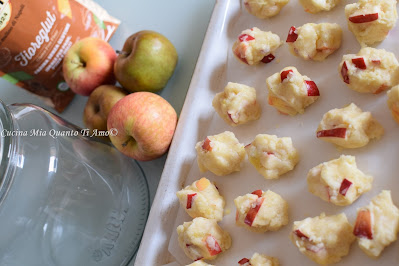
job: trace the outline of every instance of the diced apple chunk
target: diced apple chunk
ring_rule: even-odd
[[[374,21],[378,19],[379,15],[378,13],[374,13],[370,14],[365,14],[349,17],[349,21],[353,23],[359,24],[360,23],[365,23]]]
[[[359,58],[354,58],[353,57],[352,62],[355,66],[356,67],[363,70],[367,69],[367,67],[365,61],[363,57],[357,57]]]
[[[264,63],[269,63],[275,59],[275,56],[272,54],[268,54],[270,55],[267,55],[260,61]]]
[[[257,214],[264,200],[264,198],[258,198],[255,203],[256,205],[249,210],[245,218],[244,223],[250,226],[252,226],[253,221],[254,221]]]
[[[206,138],[202,146],[202,150],[203,149],[207,151],[212,151],[212,146],[210,144],[211,142],[209,138]]]
[[[358,237],[363,238],[373,239],[372,229],[371,220],[371,215],[370,211],[365,209],[366,210],[360,210],[357,215],[356,223],[354,229],[353,234]]]
[[[345,196],[347,192],[352,184],[352,182],[345,178],[342,182],[340,187],[339,192],[341,195]]]
[[[317,134],[317,138],[326,137],[331,137],[344,138],[346,137],[346,133],[347,129],[345,128],[333,128],[335,129],[324,130],[318,131]]]
[[[309,80],[305,80],[305,83],[307,88],[308,96],[320,96],[320,93],[317,86],[314,81]]]
[[[256,190],[251,193],[251,194],[258,195],[256,196],[261,197],[263,193],[263,191],[261,190]]]
[[[192,205],[192,201],[193,199],[197,194],[198,193],[194,193],[192,194],[187,194],[187,202],[186,207],[187,209],[191,209]]]
[[[196,187],[197,187],[199,191],[203,191],[204,190],[210,185],[210,181],[204,177],[201,178],[201,179],[196,182]]]
[[[344,82],[348,84],[350,84],[350,82],[348,72],[348,68],[346,62],[344,62],[341,69],[341,75],[343,79]]]
[[[213,236],[209,235],[206,238],[206,246],[208,250],[210,255],[213,256],[214,256],[222,252],[222,251],[217,241]]]
[[[243,265],[249,262],[250,260],[248,258],[244,258],[239,261],[238,262],[239,265]]]
[[[293,26],[292,26],[289,31],[286,41],[287,42],[295,42],[297,40],[298,36],[298,34],[296,32],[296,28]]]
[[[302,238],[309,239],[307,238],[309,237],[304,234],[298,229],[294,231],[294,234],[300,238]]]
[[[243,34],[238,37],[238,38],[240,41],[241,42],[255,40],[255,38],[250,35],[246,34]]]
[[[293,73],[293,70],[289,69],[290,70],[285,70],[281,72],[280,76],[281,78],[281,82],[282,82],[288,77],[289,73]]]

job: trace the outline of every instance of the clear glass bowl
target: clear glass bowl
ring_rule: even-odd
[[[0,100],[0,236],[0,265],[30,265],[34,266],[57,265],[88,265],[127,265],[136,253],[143,233],[150,206],[148,186],[143,172],[137,162],[124,156],[108,143],[101,140],[82,136],[81,129],[69,123],[57,116],[37,106],[26,104],[15,104],[7,107]]]

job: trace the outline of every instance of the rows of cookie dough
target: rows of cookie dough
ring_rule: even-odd
[[[378,94],[393,87],[399,83],[399,63],[394,54],[383,49],[377,49],[369,47],[364,47],[356,54],[350,54],[344,55],[338,69],[343,82],[350,88],[358,92]],[[316,101],[321,94],[315,82],[305,75],[301,75],[295,67],[290,66],[269,77],[266,81],[269,93],[268,99],[270,104],[284,114],[293,115],[304,113],[306,107]],[[324,59],[340,47],[342,31],[337,24],[323,23],[319,24],[309,23],[299,28],[291,27],[287,40],[290,46],[291,52],[307,60],[311,59],[319,61]],[[248,86],[237,84],[228,84],[223,93],[219,94],[213,103],[220,116],[230,125],[235,126],[259,118],[260,108],[256,101],[255,90],[249,91]],[[273,53],[281,44],[280,39],[277,35],[270,32],[264,32],[255,27],[242,32],[233,46],[233,53],[240,61],[252,66],[260,62],[269,63],[274,59]],[[390,97],[388,104],[394,117],[397,117],[399,103],[397,99]],[[239,100],[245,94],[245,99]],[[242,109],[241,113],[236,109]]]
[[[356,3],[345,5],[345,13],[347,20],[349,30],[354,34],[356,38],[362,46],[371,45],[383,41],[386,37],[391,29],[395,26],[397,19],[396,0],[360,0]],[[289,0],[244,0],[244,6],[249,13],[261,19],[269,18],[277,15],[284,6],[288,4]],[[313,14],[323,11],[329,11],[335,7],[341,0],[326,0],[322,1],[318,0],[300,0],[300,4],[303,6],[305,11]],[[306,33],[307,37],[311,37],[311,34]],[[326,48],[329,49],[328,45]]]
[[[203,177],[176,193],[181,205],[185,210],[193,219],[191,222],[186,222],[177,227],[178,241],[180,246],[186,255],[194,261],[211,260],[215,259],[219,254],[229,249],[231,245],[231,236],[219,226],[217,222],[222,220],[224,211],[225,202],[224,198],[220,195],[218,189],[215,184]],[[247,228],[252,231],[261,232],[278,230],[282,226],[288,223],[288,204],[276,193],[269,191],[265,192],[258,190],[250,194],[243,196],[237,197],[235,201],[237,208],[236,224]],[[244,265],[249,262],[252,265],[273,265],[278,266],[278,259],[255,253],[251,259],[244,258],[238,263]],[[204,262],[197,262],[191,265],[209,265]]]
[[[399,209],[393,204],[390,191],[385,190],[371,200],[370,204],[359,209],[354,228],[348,221],[344,213],[328,216],[323,213],[319,216],[294,222],[290,237],[293,243],[298,247],[299,251],[314,261],[322,265],[336,263],[349,253],[352,242],[357,238],[360,248],[368,255],[373,258],[378,258],[385,247],[396,241],[399,230]],[[214,183],[205,178],[201,178],[177,193],[180,203],[193,220],[177,227],[179,245],[188,257],[196,261],[213,260],[221,253],[229,249],[231,245],[231,238],[228,232],[224,231],[217,223],[223,217],[224,200]],[[353,156],[341,156],[340,158],[317,166],[310,170],[308,176],[308,190],[323,199],[338,205],[349,205],[361,194],[371,189],[372,177],[364,175],[357,167]],[[271,191],[256,190],[245,195],[237,197],[234,201],[236,208],[236,224],[256,233],[263,233],[269,231],[275,231],[288,224],[288,203],[279,195]],[[251,260],[244,258],[238,262],[243,265],[248,262],[252,265],[278,265],[278,259],[255,253],[254,256],[260,258]],[[198,262],[192,265],[209,265],[202,262]]]
[[[381,49],[369,48],[365,46],[383,41],[397,22],[396,0],[359,0],[359,2],[345,6],[345,12],[348,23],[348,27],[363,47],[356,55],[352,54],[344,55],[339,67],[342,78],[349,88],[359,92],[377,94],[391,88],[399,83],[399,64],[394,54]],[[342,30],[338,24],[332,23],[308,23],[300,27],[291,26],[286,41],[289,46],[291,53],[306,60],[322,61],[341,46]],[[255,27],[242,32],[233,46],[233,53],[241,61],[252,66],[261,62],[268,63],[275,58],[273,54],[282,43],[278,35],[271,32],[264,32]],[[289,1],[273,0],[245,0],[244,5],[249,13],[261,18],[271,17],[277,15],[282,7],[286,5]],[[301,0],[300,2],[307,12],[314,13],[321,11],[330,11],[339,1],[331,0],[327,1]],[[392,114],[396,120],[399,102],[392,103],[391,97],[389,103]],[[284,105],[284,100],[274,96],[274,100]]]
[[[356,221],[354,227],[349,223],[344,213],[328,216],[323,213],[319,216],[294,222],[293,228],[290,234],[291,241],[298,247],[299,251],[318,264],[325,265],[339,262],[342,258],[348,254],[353,241],[357,238],[359,246],[367,255],[374,259],[379,257],[384,248],[397,240],[397,235],[399,231],[399,209],[393,204],[390,191],[383,190],[379,195],[375,196],[367,206],[358,209]]]
[[[392,202],[389,191],[383,191],[367,206],[358,210],[358,216],[354,228],[349,224],[344,214],[329,216],[322,214],[318,217],[310,218],[294,223],[291,238],[300,251],[316,262],[322,264],[337,262],[349,252],[349,248],[356,235],[359,239],[359,245],[369,256],[378,257],[384,247],[394,241],[399,230],[399,212]],[[215,136],[208,136],[204,141],[197,143],[198,165],[202,171],[210,170],[217,175],[225,175],[239,170],[246,151],[250,161],[263,176],[279,176],[279,170],[287,166],[282,159],[277,164],[271,159],[276,159],[275,153],[266,151],[259,152],[255,144],[257,138],[269,143],[269,139],[277,136],[258,135],[253,142],[245,147],[236,140],[233,133],[226,132]],[[355,157],[343,155],[339,158],[312,168],[308,175],[308,190],[322,199],[338,205],[349,205],[362,194],[371,189],[372,177],[363,174],[356,166]],[[362,92],[379,93],[392,87],[398,83],[399,65],[394,55],[381,49],[362,48],[357,55],[345,55],[339,67],[342,79],[350,88]],[[373,138],[380,138],[384,130],[369,112],[363,112],[354,103],[341,109],[334,109],[325,114],[317,130],[316,137],[346,148],[355,148],[364,146]],[[236,223],[252,231],[261,232],[278,229],[284,225],[287,204],[277,193],[258,190],[235,199],[237,210]],[[348,20],[348,26],[362,45],[371,44],[383,40],[396,21],[396,6],[392,6],[391,0],[378,2],[368,0],[349,5],[345,9]],[[308,85],[309,78],[300,74],[295,67],[288,67],[274,75],[274,83],[270,79],[269,94],[269,104],[274,105],[280,112],[293,115],[304,112],[305,108],[316,100],[320,94],[316,85]],[[298,28],[292,27],[287,38],[291,53],[307,60],[321,61],[340,47],[342,31],[337,24],[326,23],[316,24],[310,23]],[[215,97],[213,105],[218,113],[231,127],[259,119],[261,113],[254,89],[242,84],[228,83],[224,91]],[[272,62],[274,58],[273,54],[281,44],[279,36],[270,32],[264,32],[254,27],[242,32],[233,46],[233,52],[240,61],[249,65]],[[219,242],[205,232],[200,232],[200,245],[205,254],[195,258],[201,260],[189,265],[209,265],[202,261],[208,255],[214,256],[227,249],[231,244],[231,239],[217,224],[218,217],[205,218],[214,227],[221,230]],[[257,1],[245,0],[244,4],[250,13],[263,13],[267,17],[277,14],[288,1]],[[178,197],[182,205],[193,219],[190,225],[195,224],[201,205],[205,206],[198,191]],[[271,93],[273,89],[288,81],[294,83],[298,92],[307,92],[290,101],[285,97],[281,101],[280,95]],[[326,1],[322,7],[319,1],[300,0],[306,11],[312,13],[333,8],[338,1]],[[272,204],[273,212],[281,214],[276,227],[270,226],[272,219],[263,213],[266,193],[270,193],[266,198],[278,198],[278,203]],[[395,119],[399,121],[399,86],[395,86],[388,94],[388,105]],[[224,201],[214,185],[211,200],[212,204]],[[365,14],[371,7],[383,13],[378,16]],[[185,249],[189,249],[193,246],[183,241],[181,246],[189,257]],[[258,265],[245,258],[239,264]],[[191,188],[198,183],[211,182],[203,178],[191,184]],[[277,169],[264,169],[261,160],[266,165],[272,165]],[[284,173],[293,169],[296,163],[294,158],[291,166]],[[383,221],[390,218],[390,222],[385,228]],[[205,209],[215,211],[215,207],[208,205]],[[348,172],[353,175],[346,178],[341,175]],[[203,226],[199,226],[194,232],[196,236]],[[261,2],[274,3],[271,8]],[[308,42],[314,43],[314,47],[306,47]],[[338,235],[333,242],[330,235]],[[223,217],[223,206],[218,216]],[[265,261],[263,265],[275,265]],[[228,148],[230,143],[236,148]],[[199,198],[198,204],[192,200]],[[194,210],[186,210],[188,205]]]

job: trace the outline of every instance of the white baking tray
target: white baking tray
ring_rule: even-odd
[[[351,90],[340,80],[338,66],[343,54],[356,53],[361,48],[347,28],[343,13],[344,5],[352,1],[347,1],[337,6],[333,11],[314,15],[305,13],[297,1],[292,0],[277,17],[267,20],[260,20],[250,15],[243,9],[239,0],[217,1],[181,115],[177,129],[153,204],[140,248],[138,252],[135,265],[184,265],[190,262],[176,244],[176,225],[192,220],[179,206],[175,192],[203,175],[216,182],[226,200],[226,215],[220,224],[231,233],[233,241],[232,248],[212,263],[216,265],[237,265],[237,261],[243,257],[251,257],[254,251],[278,257],[282,265],[317,265],[300,253],[290,241],[288,237],[293,221],[315,216],[323,212],[330,214],[345,213],[353,225],[357,208],[365,205],[383,189],[390,189],[395,203],[399,204],[399,182],[396,176],[399,171],[399,164],[395,163],[399,146],[397,139],[399,135],[399,126],[395,124],[386,105],[386,94],[370,95],[360,94]],[[220,133],[225,130],[233,131],[242,143],[247,144],[252,141],[256,134],[265,133],[291,137],[302,158],[295,170],[274,181],[265,181],[246,160],[241,172],[224,177],[218,177],[208,172],[201,175],[196,164],[195,144],[209,135]],[[291,25],[299,26],[309,22],[335,22],[341,25],[344,33],[342,47],[324,62],[305,61],[290,54],[285,43],[276,53],[276,60],[269,64],[254,67],[241,64],[232,56],[231,49],[232,44],[242,30],[255,26],[263,30],[270,30],[277,34],[284,41]],[[359,169],[374,176],[373,189],[361,197],[349,207],[338,207],[321,200],[307,191],[306,182],[306,174],[310,168],[322,162],[337,158],[342,154],[356,155]],[[381,140],[373,142],[364,148],[352,150],[338,150],[332,145],[316,139],[315,132],[322,115],[332,108],[340,108],[352,102],[355,103],[365,111],[371,111],[373,115],[384,127],[386,132]],[[265,190],[270,189],[282,195],[290,204],[290,223],[279,231],[262,234],[251,233],[234,225],[235,210],[233,199],[237,196],[245,194],[259,188]],[[292,117],[280,115],[267,104],[267,91],[264,79],[290,65],[297,67],[300,72],[314,80],[320,88],[321,96],[318,101],[307,109],[305,114]],[[253,86],[257,89],[258,99],[262,107],[262,115],[259,121],[233,128],[225,124],[214,112],[211,103],[215,94],[223,89],[227,81],[237,82]],[[399,265],[399,241],[386,248],[378,261],[369,259],[354,242],[349,254],[337,265]],[[396,27],[378,48],[386,48],[399,57],[399,48],[396,44],[399,37],[399,27]]]

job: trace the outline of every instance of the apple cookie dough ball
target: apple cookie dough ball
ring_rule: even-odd
[[[214,184],[204,177],[203,177],[192,184],[177,192],[176,194],[179,200],[181,205],[192,218],[201,217],[212,219],[217,221],[221,221],[223,217],[223,212],[225,204],[224,198],[220,195],[218,190]]]
[[[358,41],[362,46],[371,45],[375,43],[383,41],[386,37],[389,31],[394,27],[397,20],[396,0],[360,0],[356,3],[345,5],[345,13],[347,20],[349,29],[355,36]]]
[[[236,224],[254,232],[263,233],[267,231],[274,231],[278,230],[284,225],[288,224],[288,203],[279,195],[269,190],[265,192],[261,190],[257,190],[247,195],[237,197],[234,202],[237,209],[236,214]]]
[[[342,257],[348,254],[351,245],[355,238],[352,233],[353,228],[347,219],[346,215],[343,213],[337,215],[327,216],[323,213],[319,217],[307,218],[301,221],[295,221],[293,227],[290,237],[292,241],[299,249],[299,251],[315,262],[323,265],[336,263],[340,261]]]
[[[275,108],[281,113],[293,116],[297,114],[302,114],[305,112],[305,108],[315,102],[318,98],[320,94],[317,85],[309,77],[301,75],[295,67],[290,66],[285,68],[279,72],[267,78],[266,82],[269,92],[268,99],[268,103]]]
[[[255,252],[251,258],[252,259],[245,258],[241,259],[238,263],[239,265],[248,266],[279,266],[279,261],[277,258],[268,256],[262,254],[256,253]]]
[[[203,261],[203,260],[200,260],[196,261],[186,266],[215,266],[210,264],[209,264]]]
[[[358,243],[361,249],[369,256],[373,258],[378,258],[385,247],[395,241],[396,241],[399,230],[399,209],[393,204],[390,191],[383,190],[380,194],[373,198],[368,206],[358,209],[355,227],[353,233],[358,239]]]
[[[292,139],[289,137],[285,137],[279,138],[275,135],[259,134],[255,138],[253,142],[245,147],[245,150],[248,156],[249,160],[255,167],[260,174],[264,176],[265,179],[276,179],[285,173],[294,169],[299,160],[299,156],[292,143]]]
[[[253,15],[261,19],[272,17],[278,14],[285,5],[288,4],[289,0],[244,0],[244,5],[248,12]]]
[[[392,87],[399,82],[399,64],[394,54],[383,49],[377,49],[369,47],[361,49],[356,55],[352,54],[344,55],[339,67],[342,78],[349,88],[358,92],[365,93],[372,93],[377,94]]]
[[[391,111],[393,117],[398,124],[399,124],[399,85],[398,85],[394,87],[387,93],[388,97],[387,103],[389,108]]]
[[[240,143],[232,132],[226,131],[220,134],[212,136],[208,136],[205,140],[197,143],[195,147],[197,152],[197,160],[199,168],[201,172],[210,171],[216,175],[221,176],[227,175],[231,173],[236,171],[240,171],[241,167],[241,163],[245,158],[245,152],[244,145]]]
[[[340,0],[299,0],[300,4],[302,5],[306,12],[314,14],[315,13],[317,13],[321,11],[329,11],[334,8],[338,3],[339,5]]]
[[[379,139],[384,133],[384,129],[372,116],[370,112],[362,112],[362,110],[353,103],[341,109],[333,109],[324,114],[323,118],[320,123],[317,130],[317,137],[323,140],[334,144],[343,148],[358,148],[367,145],[371,139]]]
[[[279,36],[271,32],[266,32],[262,31],[256,27],[245,30],[240,34],[237,40],[233,45],[232,49],[235,56],[242,62],[249,65],[255,65],[261,62],[264,63],[269,63],[275,58],[273,53],[281,44]]]
[[[261,108],[256,99],[256,90],[253,88],[242,84],[236,83],[228,82],[227,86],[224,88],[224,92],[218,93],[214,98],[212,104],[214,108],[222,119],[229,125],[234,126],[247,123],[247,122],[259,119],[261,112]]]
[[[326,201],[341,206],[351,205],[359,196],[368,191],[371,190],[373,178],[374,177],[366,175],[357,168],[356,161],[354,156],[341,155],[338,159],[333,160],[318,165],[310,170],[307,177],[308,191]]]
[[[194,260],[204,259],[207,260],[213,260],[221,253],[230,248],[231,244],[231,238],[228,232],[224,231],[217,223],[215,220],[199,217],[190,222],[185,222],[177,227],[178,241],[180,246],[188,257]]]
[[[322,23],[318,24],[308,23],[300,27],[296,28],[292,26],[289,31],[286,41],[288,43],[290,51],[293,55],[298,56],[306,60],[322,61],[337,50],[341,46],[342,30],[338,24],[334,23]]]

